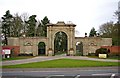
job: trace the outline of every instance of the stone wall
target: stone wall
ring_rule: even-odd
[[[8,44],[14,46],[20,46],[20,53],[31,54],[35,55],[34,56],[38,55],[38,46],[39,42],[44,42],[46,46],[46,48],[47,50],[47,44],[48,46],[47,42],[47,38],[45,37],[23,37],[15,38],[11,37],[9,38],[8,39]],[[46,51],[46,55],[47,55],[47,51]]]
[[[67,54],[70,55],[75,55],[76,53],[76,43],[78,42],[82,42],[83,44],[83,55],[88,55],[88,53],[95,53],[95,50],[101,47],[102,46],[111,46],[112,44],[112,38],[108,38],[92,37],[75,37],[75,26],[77,25],[73,24],[66,24],[63,22],[59,22],[56,24],[48,24],[47,27],[47,37],[18,37],[20,38],[10,37],[8,39],[8,44],[12,46],[20,46],[20,53],[22,53],[31,54],[31,52],[34,56],[38,55],[38,46],[39,42],[44,42],[46,46],[45,47],[46,50],[44,51],[46,51],[45,54],[50,56],[54,55],[54,42],[55,34],[58,32],[64,32],[67,36],[68,39],[66,40],[68,41],[67,48],[68,49],[67,52],[68,50]]]
[[[83,44],[83,55],[88,55],[88,53],[95,53],[96,49],[100,48],[100,47],[105,45],[110,46],[112,45],[112,38],[108,38],[94,37],[75,37],[75,46],[77,42],[82,42]]]
[[[53,55],[54,53],[54,39],[52,38],[51,40],[53,41],[49,41],[50,38],[44,37],[27,37],[23,38],[25,37],[15,38],[11,37],[9,38],[8,39],[8,44],[12,46],[20,46],[20,53],[24,53],[28,54],[32,53],[34,56],[38,55],[38,46],[39,42],[44,42],[46,46],[46,55]],[[111,38],[107,38],[93,37],[74,37],[72,41],[71,42],[70,44],[70,37],[67,33],[68,37],[68,43],[69,41],[68,46],[68,54],[70,54],[70,46],[71,44],[74,50],[74,54],[73,52],[74,55],[76,51],[76,43],[78,42],[82,42],[83,44],[83,55],[88,55],[88,53],[95,53],[95,50],[101,47],[102,46],[112,46],[112,40]],[[49,53],[48,51],[50,47],[51,46],[52,50],[53,51]],[[52,35],[53,38],[55,34],[56,33],[55,32],[52,32],[53,35],[54,33],[53,37]],[[50,46],[50,42],[52,42],[51,44]],[[65,32],[64,29],[63,31]]]
[[[120,46],[101,46],[101,48],[106,48],[110,50],[110,54],[119,54],[120,56]]]

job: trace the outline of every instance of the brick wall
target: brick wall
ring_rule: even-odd
[[[111,54],[120,54],[120,46],[101,46],[101,48],[105,48],[109,49]]]
[[[13,56],[17,56],[20,52],[20,46],[2,46],[2,49],[8,49],[13,50]]]

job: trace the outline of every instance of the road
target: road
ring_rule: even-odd
[[[82,68],[37,68],[31,69],[33,68],[29,68],[19,69],[21,68],[13,69],[3,69],[2,76],[3,74],[2,78],[120,78],[118,71],[118,67],[84,67]]]

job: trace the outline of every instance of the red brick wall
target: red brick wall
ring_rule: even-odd
[[[101,46],[101,48],[105,48],[109,49],[111,54],[120,54],[120,46]]]
[[[14,51],[13,55],[16,56],[20,53],[20,46],[2,46],[2,49],[11,49],[12,50],[13,48],[13,53]]]

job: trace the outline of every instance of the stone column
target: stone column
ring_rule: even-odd
[[[50,44],[50,48],[52,48],[52,41],[51,37],[52,39],[51,34],[52,34],[51,31],[51,25],[49,28],[49,38],[50,42],[49,42]]]
[[[75,34],[75,30],[73,26],[72,35],[72,46],[74,50],[74,56],[76,53],[76,47]]]
[[[73,44],[72,40],[73,41],[72,35],[73,37],[72,33],[72,29],[73,30],[71,26],[70,30],[71,40],[70,42],[71,44],[70,48],[73,48],[72,42]]]
[[[72,57],[74,55],[74,51],[73,42],[73,35],[74,37],[73,32],[73,27],[71,25],[70,30],[70,47],[69,52]]]
[[[33,56],[37,56],[38,54],[38,49],[37,38],[34,39],[33,47],[34,45]]]
[[[87,55],[89,50],[89,44],[88,46],[89,42],[89,39],[87,38],[83,39],[85,40],[83,46],[83,55]]]
[[[70,52],[69,54],[70,46],[70,39],[68,35],[67,42],[68,40],[67,45],[67,53],[69,56]]]
[[[47,44],[45,47],[45,53],[46,57],[48,54],[47,50],[48,50]]]
[[[52,42],[52,29],[50,25],[48,28],[48,37],[47,35],[48,41],[48,54],[46,55],[51,56],[53,55]]]

